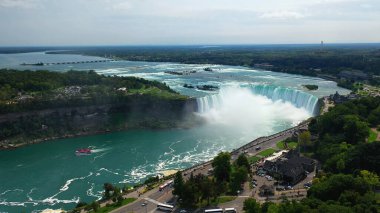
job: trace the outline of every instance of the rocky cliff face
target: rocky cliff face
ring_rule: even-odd
[[[0,148],[5,148],[57,138],[71,137],[131,129],[144,128],[160,129],[169,128],[188,128],[201,121],[194,114],[197,110],[197,104],[195,99],[182,100],[178,99],[171,100],[158,98],[150,96],[133,96],[122,103],[116,104],[65,108],[19,113],[6,114],[0,115]]]

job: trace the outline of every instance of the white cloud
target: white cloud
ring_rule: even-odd
[[[128,10],[132,9],[132,5],[131,2],[125,1],[123,2],[119,2],[115,4],[114,4],[110,7],[115,10]]]
[[[299,12],[292,11],[288,11],[285,10],[281,11],[275,11],[262,13],[259,17],[261,18],[270,19],[278,19],[282,20],[287,19],[297,19],[304,18],[305,16],[305,15]]]
[[[36,8],[38,5],[38,1],[36,0],[0,0],[0,7],[11,8],[26,8],[24,9]]]

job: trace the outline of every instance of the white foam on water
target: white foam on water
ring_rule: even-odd
[[[164,155],[172,155],[175,151],[173,148],[173,146],[177,144],[183,142],[181,140],[174,142],[170,144],[168,148],[171,150],[169,152],[165,152]]]
[[[0,201],[0,205],[9,206],[20,206],[25,207],[27,203],[28,204],[33,204],[34,206],[39,204],[36,202],[12,202],[4,201]]]
[[[98,70],[95,71],[99,74],[112,75],[116,75],[125,74],[130,72],[130,69],[124,68],[112,68],[108,69]]]
[[[102,197],[102,192],[104,191],[99,191],[96,193],[94,193],[94,190],[95,184],[93,183],[92,182],[90,187],[86,192],[87,196],[94,197],[98,200],[100,200]]]
[[[105,171],[112,174],[117,175],[121,175],[117,172],[115,172],[110,170],[106,168],[100,168],[98,171],[98,172],[103,171]]]
[[[74,178],[67,180],[65,184],[60,188],[60,192],[63,192],[69,189],[69,185],[73,182],[77,180],[82,180],[87,178],[93,175],[92,171],[91,173],[90,171],[89,175],[81,177],[75,178]],[[53,197],[55,197],[54,195]]]
[[[168,76],[171,74],[167,74],[163,72],[157,72],[153,73],[130,73],[122,74],[118,74],[118,76],[129,77],[135,77],[149,79],[160,79],[164,76]]]
[[[33,192],[34,191],[38,188],[33,188],[26,194],[28,195],[26,195],[29,201],[33,201],[33,197],[32,199],[31,195]]]
[[[107,151],[113,148],[100,148],[98,149],[91,149],[91,153],[98,153]]]
[[[59,192],[58,192],[52,196],[46,198],[41,200],[33,199],[31,195],[36,189],[32,188],[27,195],[27,197],[29,201],[25,202],[8,202],[10,206],[11,205],[25,206],[25,204],[31,204],[34,206],[41,204],[55,205],[61,203],[65,204],[72,203],[78,203],[79,201],[79,197],[74,197],[71,199],[60,199],[56,198],[58,195],[68,190],[71,183],[72,184],[74,181],[79,180],[83,180],[93,175],[92,171],[91,173],[90,171],[89,175],[81,177],[75,178],[74,178],[67,180],[65,184],[60,188]],[[2,204],[1,202],[0,205]]]

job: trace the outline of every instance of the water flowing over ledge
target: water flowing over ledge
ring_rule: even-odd
[[[313,95],[307,93],[302,91],[290,88],[286,88],[272,85],[251,85],[249,86],[243,86],[239,88],[244,89],[248,89],[253,95],[257,95],[264,96],[271,100],[275,102],[278,101],[287,102],[291,103],[295,107],[304,109],[312,115],[315,115],[318,103],[318,98]],[[198,112],[204,113],[212,109],[221,107],[225,101],[229,101],[223,94],[223,90],[219,94],[215,94],[203,97],[197,99],[198,108]]]

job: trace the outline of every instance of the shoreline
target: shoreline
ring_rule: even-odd
[[[63,136],[50,137],[46,138],[36,139],[32,140],[29,142],[24,142],[16,144],[4,145],[0,145],[0,151],[17,149],[18,148],[30,145],[37,144],[45,142],[49,142],[49,141],[65,139],[73,138],[77,138],[94,135],[101,135],[109,133],[118,132],[123,131],[124,130],[119,130],[117,131],[111,131],[113,132],[105,131],[100,131],[84,133],[71,134],[67,134]]]
[[[104,135],[121,132],[127,131],[138,130],[153,130],[151,131],[158,130],[164,130],[183,129],[187,129],[192,127],[180,127],[172,128],[158,129],[146,128],[142,127],[140,128],[136,128],[112,130],[104,130],[92,132],[85,132],[74,134],[65,134],[64,136],[60,136],[44,138],[31,140],[31,142],[22,142],[22,143],[6,145],[0,144],[0,151],[14,150],[23,147],[31,145],[33,145],[56,140],[60,140],[74,138],[86,137],[89,136]]]
[[[297,125],[274,134],[257,138],[229,152],[232,155],[238,155],[245,152],[245,151],[254,147],[255,146],[275,140],[282,136],[286,135],[286,134],[290,137],[296,132],[308,127],[310,118],[301,122]],[[177,169],[167,170],[173,172],[173,174],[166,175],[157,183],[162,183],[165,181],[171,180],[175,174],[173,171],[178,171],[182,172],[182,174],[186,173],[191,173],[198,170],[202,170],[203,168],[208,166],[212,163],[212,159],[207,161],[200,163],[194,165],[183,169]],[[139,183],[138,187],[134,187],[133,190],[126,192],[123,196],[124,198],[128,198],[130,194],[137,192],[143,187],[144,188],[145,183]],[[140,194],[140,192],[138,197],[146,193],[156,190],[160,186],[158,185],[151,189]],[[105,205],[108,203],[112,202],[112,200],[101,200],[100,205]],[[120,206],[119,209],[134,203],[138,201],[138,199],[131,203],[124,206]]]

